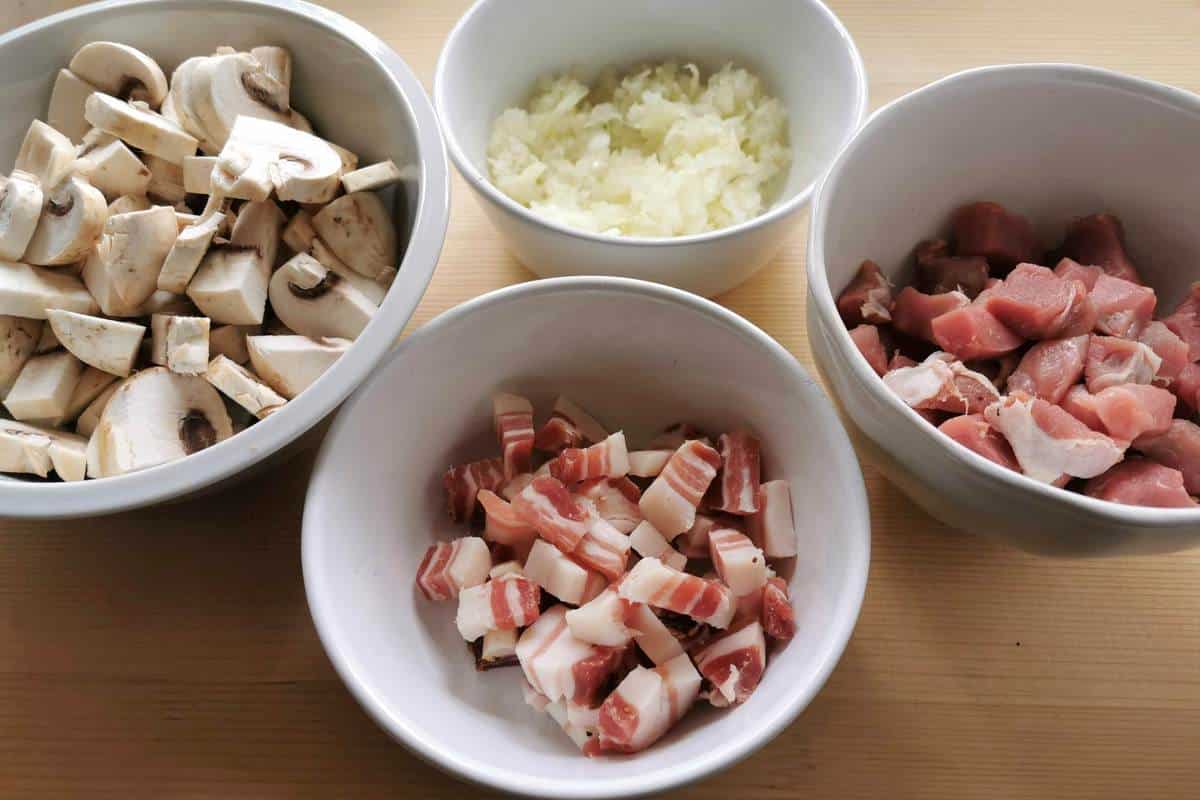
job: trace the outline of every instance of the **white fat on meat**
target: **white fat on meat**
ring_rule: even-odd
[[[460,633],[467,642],[474,641],[492,630],[509,630],[524,627],[537,619],[540,595],[535,584],[526,578],[511,576],[490,580],[483,584],[465,589],[460,593],[456,621]]]
[[[636,632],[625,626],[625,618],[627,611],[627,603],[621,599],[614,589],[608,588],[596,597],[578,608],[566,612],[565,618],[572,635],[577,639],[593,644],[611,647],[619,647],[627,645]]]
[[[698,696],[701,678],[686,653],[654,669],[639,667],[628,674],[601,707],[599,724],[601,749],[629,753],[641,751],[662,737],[690,708]]]
[[[564,700],[547,703],[543,710],[553,719],[580,750],[583,750],[594,735],[593,729],[589,729],[573,722],[571,705]]]
[[[969,369],[950,354],[938,351],[933,353],[917,366],[897,368],[886,373],[882,379],[885,385],[907,405],[913,408],[923,408],[940,399],[948,401],[961,398],[963,405],[963,413],[967,412],[968,402],[956,385],[956,378],[966,378],[997,399],[1001,396],[989,378],[981,373]]]
[[[632,532],[629,537],[632,548],[640,556],[646,558],[657,558],[669,567],[681,571],[686,567],[687,560],[685,556],[673,548],[668,540],[648,521],[642,521]]]
[[[430,600],[448,600],[458,595],[461,590],[479,585],[485,581],[492,565],[490,552],[485,541],[478,537],[465,537],[449,542],[441,542],[431,546],[424,557],[418,570],[417,585]]]
[[[516,647],[516,654],[526,679],[533,688],[552,702],[574,696],[576,688],[572,666],[594,654],[594,646],[576,638],[571,634],[565,618],[567,607],[557,604],[545,612],[521,634]]]
[[[571,422],[584,438],[591,443],[600,443],[608,437],[606,429],[585,410],[565,396],[558,396],[553,409],[553,413]]]
[[[524,567],[525,575],[550,594],[567,603],[578,606],[596,596],[606,585],[604,578],[598,573],[593,572],[574,562],[553,545],[539,538],[532,546]]]
[[[480,654],[481,660],[485,662],[492,662],[515,656],[518,632],[515,628],[505,630],[489,630],[483,636]]]
[[[697,666],[701,674],[712,683],[714,690],[708,699],[713,705],[721,707],[743,702],[757,687],[766,666],[766,645],[763,629],[760,623],[754,622],[737,631],[721,638],[709,645],[697,655]]]
[[[606,520],[599,516],[593,516],[589,522],[588,531],[573,552],[572,557],[585,567],[598,572],[611,581],[617,580],[625,573],[630,547],[630,537],[618,530]]]
[[[690,529],[694,524],[697,508],[721,464],[720,455],[710,446],[698,440],[689,440],[679,447],[658,476],[642,495],[639,504],[644,519],[649,520],[664,536],[673,537]]]
[[[525,577],[523,568],[520,562],[515,560],[511,560],[497,564],[491,568],[488,574],[488,578],[495,579],[510,575]]]
[[[674,451],[662,449],[658,450],[633,451],[628,453],[629,469],[629,474],[638,477],[648,478],[657,476],[662,472]]]
[[[625,623],[634,633],[634,641],[650,660],[657,665],[661,665],[684,653],[683,647],[674,635],[651,609],[646,604],[635,604],[626,616]]]
[[[729,588],[717,581],[705,579],[672,569],[655,558],[644,558],[622,579],[618,591],[622,598],[687,615],[698,621],[723,629],[729,625],[737,606],[735,598]]]
[[[1088,479],[1101,474],[1122,460],[1125,450],[1107,436],[1092,431],[1064,411],[1037,398],[1009,396],[985,409],[985,416],[989,423],[1007,439],[1026,476],[1047,483],[1053,483],[1065,475]],[[1043,429],[1034,414],[1037,404],[1043,404],[1045,412],[1053,421],[1060,414],[1065,416],[1062,429],[1053,432]]]
[[[785,479],[762,483],[759,490],[759,511],[747,517],[747,532],[751,540],[760,547],[768,558],[786,558],[798,555],[798,536],[794,521],[790,485]]]
[[[766,559],[762,550],[744,534],[729,528],[717,528],[710,533],[709,542],[711,559],[721,580],[739,597],[750,593],[763,587],[768,579]]]

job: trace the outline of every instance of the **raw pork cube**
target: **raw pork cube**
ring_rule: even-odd
[[[739,597],[761,588],[766,582],[768,575],[768,569],[763,551],[754,544],[749,537],[735,530],[719,528],[710,533],[709,539],[711,559],[722,581]]]
[[[934,342],[932,320],[952,310],[970,305],[970,301],[963,292],[953,291],[935,295],[930,295],[919,292],[910,286],[903,289],[897,296],[892,309],[893,326],[896,330],[922,340]]]
[[[568,484],[599,477],[617,478],[625,476],[629,472],[628,452],[623,432],[618,432],[611,435],[604,440],[585,449],[571,448],[565,449],[550,464],[551,475],[564,483]]]
[[[1156,436],[1144,436],[1135,441],[1133,447],[1157,462],[1180,471],[1183,475],[1185,486],[1189,494],[1200,495],[1200,426],[1187,420],[1175,419],[1170,424],[1166,432]]]
[[[982,305],[974,304],[950,311],[935,318],[930,322],[933,339],[939,347],[963,360],[992,359],[1016,350],[1025,342],[1022,338],[1010,330]]]
[[[1109,275],[1136,283],[1142,283],[1140,276],[1125,251],[1123,226],[1118,218],[1110,214],[1097,214],[1073,221],[1067,228],[1065,239],[1059,249],[1061,254],[1083,264],[1099,266]]]
[[[1015,371],[1008,378],[1005,389],[1009,392],[1021,391],[1054,404],[1060,403],[1070,387],[1082,378],[1090,340],[1088,334],[1075,337],[1044,340],[1034,345],[1022,358]]]
[[[923,410],[940,410],[958,414],[981,412],[984,408],[999,398],[999,394],[986,376],[968,369],[947,353],[936,352],[919,365],[892,370],[883,377],[884,384],[911,408]]]
[[[838,310],[847,326],[852,327],[863,323],[880,324],[891,321],[892,292],[891,286],[875,262],[868,260],[862,263],[856,276],[839,297],[837,302]]]
[[[694,522],[696,509],[721,465],[721,458],[718,452],[703,442],[693,439],[680,446],[661,473],[641,496],[639,506],[644,519],[649,520],[665,537],[673,537],[691,528]]]
[[[1161,366],[1161,359],[1151,348],[1137,341],[1108,336],[1091,335],[1085,366],[1085,381],[1090,392],[1097,393],[1106,388],[1126,383],[1150,384]]]
[[[532,688],[552,702],[565,699],[581,705],[592,706],[599,699],[598,694],[611,674],[620,667],[624,657],[624,649],[599,646],[579,640],[571,634],[566,618],[566,606],[556,605],[547,610],[520,636],[516,648],[517,656],[526,679]]]
[[[960,256],[984,256],[995,269],[1002,273],[1011,269],[1017,264],[1034,260],[1041,253],[1031,225],[1024,216],[1009,211],[999,204],[992,202],[976,202],[961,207],[953,214],[951,222],[956,253]]]
[[[1157,300],[1154,289],[1107,275],[1098,278],[1089,296],[1097,312],[1096,330],[1109,335],[1127,338],[1137,338],[1145,326],[1152,319]]]
[[[1200,282],[1192,284],[1187,295],[1171,315],[1165,318],[1163,322],[1184,341],[1188,344],[1190,361],[1200,360]]]
[[[1152,349],[1162,362],[1155,377],[1155,384],[1169,385],[1191,361],[1187,344],[1161,321],[1151,321],[1142,331],[1139,341]]]
[[[450,468],[443,477],[443,485],[446,493],[448,514],[452,520],[457,522],[469,519],[476,507],[477,493],[481,490],[499,491],[506,481],[502,459],[488,459]]]
[[[1129,442],[1143,435],[1152,436],[1166,433],[1173,418],[1176,402],[1175,396],[1165,389],[1147,385],[1124,384],[1107,388],[1094,395],[1094,408],[1105,432],[1114,439]]]
[[[722,464],[714,485],[717,490],[717,502],[711,506],[716,510],[735,515],[748,515],[758,511],[758,493],[760,482],[760,442],[750,431],[738,430],[720,436],[718,442]]]
[[[1074,417],[1082,422],[1090,429],[1104,433],[1105,427],[1099,416],[1096,400],[1096,396],[1089,392],[1084,385],[1075,385],[1069,390],[1060,403],[1061,407]]]
[[[709,580],[671,569],[655,558],[644,558],[620,581],[619,594],[623,599],[664,609],[688,616],[698,621],[723,629],[730,624],[736,605],[731,590],[719,581]]]
[[[1183,410],[1194,412],[1200,409],[1200,363],[1190,363],[1185,366],[1171,383],[1169,389],[1176,395]]]
[[[1148,459],[1130,458],[1115,466],[1103,474],[1088,481],[1084,488],[1084,494],[1112,502],[1131,505],[1155,507],[1191,507],[1197,504],[1189,495],[1181,472]]]
[[[631,604],[621,599],[613,588],[609,588],[579,608],[566,612],[566,620],[571,633],[576,639],[593,644],[611,647],[625,647],[638,632],[626,626],[625,621]]]
[[[534,479],[512,502],[513,509],[521,520],[535,529],[539,535],[566,553],[573,552],[587,532],[589,523],[586,511],[559,480],[548,476],[541,476]]]
[[[737,631],[723,636],[705,647],[696,657],[696,663],[701,675],[714,686],[708,700],[715,706],[723,707],[744,702],[757,687],[765,669],[766,661],[766,646],[762,624],[754,622]]]
[[[686,653],[652,670],[640,667],[630,672],[601,706],[599,725],[601,751],[632,753],[644,750],[664,735],[689,709],[698,695],[701,678]]]
[[[1089,292],[1093,289],[1099,277],[1105,273],[1100,267],[1080,264],[1072,259],[1068,258],[1062,258],[1054,269],[1055,274],[1062,278],[1069,280],[1078,280],[1084,283]]]
[[[771,577],[763,590],[761,605],[761,624],[767,636],[778,641],[788,641],[794,636],[796,629],[795,612],[790,602],[787,584],[781,577]]]
[[[599,594],[608,583],[603,576],[587,569],[572,560],[555,547],[544,540],[538,539],[532,546],[524,568],[526,576],[550,594],[568,604],[581,605]]]
[[[505,480],[510,480],[518,474],[529,472],[534,441],[533,408],[529,400],[518,395],[501,393],[493,397],[493,418],[494,426],[502,451]]]
[[[995,463],[1018,472],[1022,471],[1011,448],[1005,438],[989,424],[982,414],[974,414],[954,417],[941,424],[938,429],[950,438],[979,455]]]
[[[878,326],[867,324],[862,324],[849,331],[849,335],[872,369],[881,376],[887,372],[888,357],[880,336]]]
[[[1087,288],[1081,283],[1062,279],[1045,267],[1024,263],[1017,266],[1000,285],[989,294],[985,306],[1002,323],[1016,334],[1027,339],[1044,339],[1078,335],[1090,332],[1095,322],[1095,310],[1088,298]]]
[[[761,484],[759,496],[760,511],[746,519],[747,534],[756,546],[760,547],[768,558],[786,558],[798,555],[798,536],[794,521],[790,485],[786,480],[777,480]]]
[[[959,290],[969,298],[975,298],[984,288],[989,276],[988,261],[984,257],[940,256],[931,257],[926,254],[924,258],[918,258],[916,287],[922,292],[933,295]]]
[[[464,639],[470,643],[492,630],[512,630],[530,625],[538,618],[540,611],[540,591],[537,585],[522,577],[510,575],[465,589],[460,593],[456,624]]]
[[[449,542],[440,542],[428,548],[418,568],[416,583],[426,597],[432,600],[447,600],[455,597],[464,589],[479,585],[485,581],[492,566],[491,556],[485,541],[478,537],[465,537]]]
[[[984,414],[991,425],[1003,434],[1011,446],[1023,472],[1031,478],[1048,483],[1056,483],[1064,474],[1075,477],[1090,478],[1102,473],[1121,460],[1124,449],[1107,436],[1092,430],[1064,410],[1041,399],[1010,395],[988,407]]]

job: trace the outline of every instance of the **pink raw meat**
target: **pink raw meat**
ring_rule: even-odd
[[[1060,402],[1072,385],[1082,378],[1089,345],[1089,336],[1083,335],[1064,339],[1051,339],[1037,343],[1024,355],[1016,369],[1008,378],[1005,385],[1008,392],[1021,391],[1056,404]]]
[[[906,287],[897,295],[892,311],[893,326],[901,332],[926,341],[934,341],[931,323],[933,319],[955,309],[969,305],[970,301],[963,293],[956,291],[935,295],[924,294],[911,287]]]
[[[1164,323],[1184,341],[1189,345],[1189,358],[1193,361],[1200,360],[1200,282],[1192,284],[1187,295],[1171,315],[1163,319]]]
[[[1016,349],[1024,343],[1023,339],[1004,326],[999,320],[984,307],[977,305],[969,305],[940,315],[931,321],[931,329],[934,340],[939,347],[963,360],[989,359],[1003,355]]]
[[[1136,338],[1153,316],[1157,298],[1152,288],[1105,274],[1098,278],[1090,294],[1090,298],[1097,311],[1096,330],[1111,335],[1126,338]]]
[[[1100,418],[1096,404],[1096,396],[1090,393],[1084,385],[1076,385],[1071,387],[1060,403],[1060,407],[1091,429],[1102,433],[1106,430]]]
[[[1084,478],[1095,477],[1119,462],[1125,450],[1107,436],[1092,430],[1064,410],[1043,400],[1016,395],[1004,398],[988,407],[984,414],[991,425],[1006,437],[1025,475],[1043,482],[1053,483],[1065,475]]]
[[[1188,345],[1161,321],[1151,321],[1142,331],[1139,341],[1151,348],[1162,361],[1155,378],[1155,383],[1166,385],[1171,383],[1190,362]]]
[[[987,298],[986,308],[1015,333],[1027,339],[1047,339],[1090,332],[1094,324],[1095,311],[1088,299],[1086,286],[1081,282],[1062,279],[1045,267],[1024,263],[1019,265],[1008,275],[1003,284],[993,290]]]
[[[1125,251],[1123,226],[1116,216],[1109,214],[1097,214],[1075,220],[1068,226],[1065,238],[1059,250],[1065,256],[1084,264],[1099,266],[1110,275],[1137,283],[1142,283],[1140,276]]]
[[[962,292],[969,298],[975,298],[984,288],[989,276],[987,259],[980,257],[966,257],[946,255],[922,258],[919,253],[917,265],[917,288],[928,294],[939,294],[957,290]]]
[[[888,357],[876,326],[868,324],[862,324],[849,331],[850,336],[859,350],[873,370],[880,376],[884,375],[888,369]]]
[[[1114,439],[1129,442],[1143,435],[1151,436],[1165,433],[1169,428],[1175,410],[1176,398],[1167,389],[1146,385],[1125,384],[1105,389],[1094,396],[1094,408],[1105,432]]]
[[[1099,277],[1105,273],[1100,267],[1080,264],[1072,259],[1068,258],[1062,258],[1053,270],[1056,275],[1067,280],[1080,280],[1091,292]]]
[[[982,414],[972,414],[951,418],[939,426],[939,430],[950,438],[972,451],[995,463],[1020,473],[1020,466],[1016,459],[1011,447],[1001,434],[991,427]]]
[[[875,262],[868,260],[862,263],[856,276],[838,298],[838,310],[848,327],[865,322],[880,324],[891,321],[892,290],[889,283]]]
[[[1156,436],[1144,436],[1135,441],[1133,446],[1151,459],[1181,472],[1188,492],[1194,495],[1200,495],[1200,426],[1187,420],[1177,419],[1172,421],[1166,432]]]
[[[1177,507],[1191,507],[1197,505],[1185,488],[1183,475],[1179,471],[1147,459],[1131,458],[1117,465],[1103,474],[1088,481],[1084,488],[1084,493],[1093,497],[1113,502],[1131,505],[1168,508]]]
[[[1088,390],[1095,393],[1112,386],[1128,383],[1149,384],[1155,378],[1162,361],[1152,349],[1137,341],[1108,336],[1093,335],[1090,340],[1085,367],[1085,377]]]
[[[1039,255],[1039,247],[1031,225],[1024,216],[1006,210],[1002,205],[992,202],[977,202],[961,207],[955,211],[951,221],[956,254],[960,256],[981,256],[986,258],[990,264],[1002,273],[1022,262],[1031,261]]]
[[[968,369],[948,354],[939,352],[931,355],[919,365],[892,370],[883,377],[884,382],[901,400],[914,409],[947,411],[955,414],[977,413],[999,398],[999,394],[986,376]]]
[[[1177,376],[1168,387],[1176,395],[1183,409],[1192,412],[1200,410],[1200,364],[1190,362]]]

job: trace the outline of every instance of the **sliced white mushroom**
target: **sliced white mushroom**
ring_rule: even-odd
[[[238,118],[219,157],[212,175],[213,191],[232,197],[251,196],[257,200],[264,189],[273,189],[280,200],[307,203],[327,203],[336,195],[342,166],[341,158],[323,139],[277,122],[244,116]]]
[[[119,379],[116,375],[88,365],[83,371],[74,389],[63,418],[63,424],[74,422],[101,394]],[[51,326],[47,325],[48,331]]]
[[[275,271],[271,278],[268,297],[273,311],[285,325],[297,333],[315,338],[328,337],[355,339],[369,323],[377,307],[370,299],[311,256],[301,252]]]
[[[120,214],[136,211],[142,211],[150,209],[153,205],[145,195],[127,195],[119,197],[108,205],[108,216],[114,216]]]
[[[165,206],[155,206],[148,210],[109,217],[105,226],[105,239],[109,241],[105,254],[105,268],[110,274],[114,289],[127,306],[142,306],[156,290],[159,273],[178,236],[178,228],[173,210]]]
[[[184,295],[159,290],[154,292],[148,300],[140,306],[136,317],[146,317],[158,313],[185,315],[195,314],[196,308],[193,303]]]
[[[124,377],[130,374],[146,329],[141,325],[77,313],[59,309],[48,311],[49,324],[64,347],[83,363],[117,376]]]
[[[212,173],[218,158],[214,156],[190,156],[184,159],[182,166],[182,180],[184,189],[189,193],[200,194],[210,194]]]
[[[47,477],[53,466],[50,455],[51,438],[48,432],[23,423],[12,420],[0,419],[0,472],[35,475],[43,478]]]
[[[68,482],[84,481],[86,474],[86,457],[88,438],[61,430],[52,430],[51,435],[51,444],[49,450],[50,457],[55,472],[61,480]]]
[[[146,155],[145,163],[150,172],[150,178],[146,193],[151,200],[166,205],[176,205],[185,201],[187,193],[183,184],[183,171],[181,165],[153,155]]]
[[[38,340],[35,350],[35,354],[44,354],[60,348],[62,346],[51,325],[43,323],[41,335]],[[49,315],[51,311],[46,312]]]
[[[76,432],[84,436],[92,436],[110,399],[121,383],[115,381],[94,398],[79,415],[76,424]],[[68,417],[72,409],[69,405],[68,410]]]
[[[157,285],[160,290],[181,294],[185,292],[216,235],[226,223],[225,215],[218,210],[181,230],[165,260],[157,279]]]
[[[355,271],[369,278],[375,279],[394,267],[397,260],[397,240],[395,228],[382,201],[375,193],[359,193],[343,195],[332,202],[313,217],[313,224],[321,240],[327,244],[335,255]]]
[[[208,366],[205,376],[210,383],[228,397],[257,418],[262,419],[286,405],[287,400],[263,382],[247,369],[226,356],[217,355]]]
[[[222,355],[239,364],[244,364],[250,361],[246,343],[246,336],[258,334],[258,326],[246,326],[224,325],[213,328],[210,332],[209,344],[211,357]]]
[[[18,263],[0,261],[0,314],[36,319],[45,319],[48,309],[61,308],[84,313],[93,313],[96,309],[96,303],[79,278],[65,272],[46,269]]]
[[[113,142],[118,141],[117,137],[98,129],[89,127],[87,131],[83,136],[75,151],[76,159],[83,158],[98,149]]]
[[[253,369],[267,385],[286,398],[293,399],[313,383],[353,344],[349,340],[328,338],[316,339],[298,335],[264,335],[247,337],[247,345]]]
[[[198,110],[192,107],[191,99],[198,99],[207,95],[208,82],[206,74],[201,81],[200,67],[208,62],[209,57],[201,56],[187,59],[177,67],[171,78],[169,94],[162,107],[162,113],[185,130],[197,138],[202,152],[209,155],[216,155],[220,150],[223,142],[218,143],[210,139],[206,128],[200,119]]]
[[[103,194],[82,178],[72,176],[55,187],[46,198],[44,208],[33,236],[27,246],[23,258],[28,263],[41,266],[67,265],[85,257],[102,232],[107,215],[107,204]]]
[[[312,216],[306,210],[299,210],[292,217],[282,231],[282,242],[294,253],[303,253],[309,251],[317,235],[312,223]]]
[[[158,108],[166,97],[168,90],[168,83],[164,72],[154,60],[134,47],[114,42],[100,41],[87,44],[76,53],[69,64],[70,71],[103,92],[124,99],[144,101],[154,108]]]
[[[206,317],[194,317],[164,314],[155,314],[151,319],[152,346],[150,359],[154,363],[166,367],[173,372],[188,375],[199,375],[204,373],[208,367],[209,351],[210,320]]]
[[[83,370],[83,364],[69,352],[57,351],[52,353],[33,357],[27,361],[4,400],[4,405],[14,419],[57,425],[66,412],[73,392]]]
[[[16,261],[21,259],[36,230],[41,214],[43,202],[43,192],[35,175],[15,170],[9,178],[0,180],[0,259]]]
[[[292,61],[290,52],[285,48],[274,46],[261,46],[250,49],[250,53],[260,64],[264,73],[272,80],[262,81],[256,84],[252,81],[253,86],[269,95],[266,104],[274,110],[284,111],[290,109],[290,90],[292,79]]]
[[[44,323],[39,320],[28,319],[9,315],[0,315],[0,398],[4,397],[27,361],[34,355]]]
[[[232,435],[232,424],[219,393],[202,378],[176,374],[163,367],[154,367],[140,372],[120,383],[110,399],[92,436],[95,444],[89,453],[88,472],[97,477],[108,477],[144,469],[185,457],[225,440]]]
[[[114,140],[104,145],[93,149],[75,161],[75,171],[104,194],[107,200],[111,201],[125,195],[145,195],[151,183],[151,170],[121,140]]]
[[[284,92],[280,82],[273,77],[259,60],[249,53],[233,52],[210,57],[198,70],[199,79],[195,82],[208,90],[198,97],[189,97],[191,107],[197,111],[210,139],[224,147],[239,117],[257,118],[290,126],[292,119],[290,107],[279,102]]]
[[[257,325],[263,323],[269,276],[277,255],[280,230],[284,222],[283,214],[274,203],[269,201],[244,204],[234,225],[229,244],[210,247],[186,292],[204,315],[219,323],[242,325]]]
[[[139,317],[140,306],[136,304],[129,303],[117,292],[113,272],[109,267],[112,257],[113,241],[111,237],[103,236],[93,247],[85,263],[81,276],[83,283],[103,314],[110,317]]]
[[[88,131],[90,127],[84,116],[84,105],[88,96],[99,89],[77,76],[68,69],[60,69],[53,88],[46,116],[47,123],[74,141],[80,141]]]
[[[75,157],[75,147],[69,138],[46,123],[35,119],[31,124],[23,141],[14,165],[14,169],[34,175],[43,187],[55,187],[70,173]]]
[[[404,175],[392,160],[374,164],[343,174],[342,179],[342,184],[348,195],[357,192],[378,190],[399,182],[403,179]]]
[[[181,164],[184,158],[195,153],[198,146],[197,139],[155,112],[142,109],[104,93],[98,92],[90,95],[85,104],[85,114],[87,121],[95,127],[111,134],[146,153],[159,156],[171,162]]]

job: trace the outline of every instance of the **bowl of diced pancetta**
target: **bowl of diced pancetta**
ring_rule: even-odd
[[[846,645],[861,603],[869,552],[869,525],[861,475],[847,438],[826,398],[790,354],[751,324],[708,301],[667,287],[620,278],[571,278],[534,282],[492,293],[442,315],[409,338],[339,416],[317,461],[304,512],[303,563],[310,608],[327,653],[355,696],[379,723],[414,751],[457,775],[504,790],[552,797],[609,797],[646,794],[697,779],[750,753],[788,725],[819,690]]]
[[[95,4],[54,16],[0,36],[0,82],[7,100],[0,149],[6,170],[0,192],[0,515],[37,517],[80,516],[138,507],[212,486],[275,454],[319,423],[363,380],[399,337],[435,268],[448,216],[447,166],[432,108],[415,78],[383,42],[337,14],[300,2],[152,2]]]
[[[880,110],[838,159],[817,199],[810,240],[808,326],[814,354],[842,409],[891,477],[928,512],[957,528],[995,535],[1030,551],[1069,555],[1176,550],[1200,542],[1200,283],[1200,227],[1193,225],[1200,203],[1189,169],[1200,124],[1200,99],[1191,93],[1097,69],[1064,65],[1016,65],[968,71],[928,86]]]

